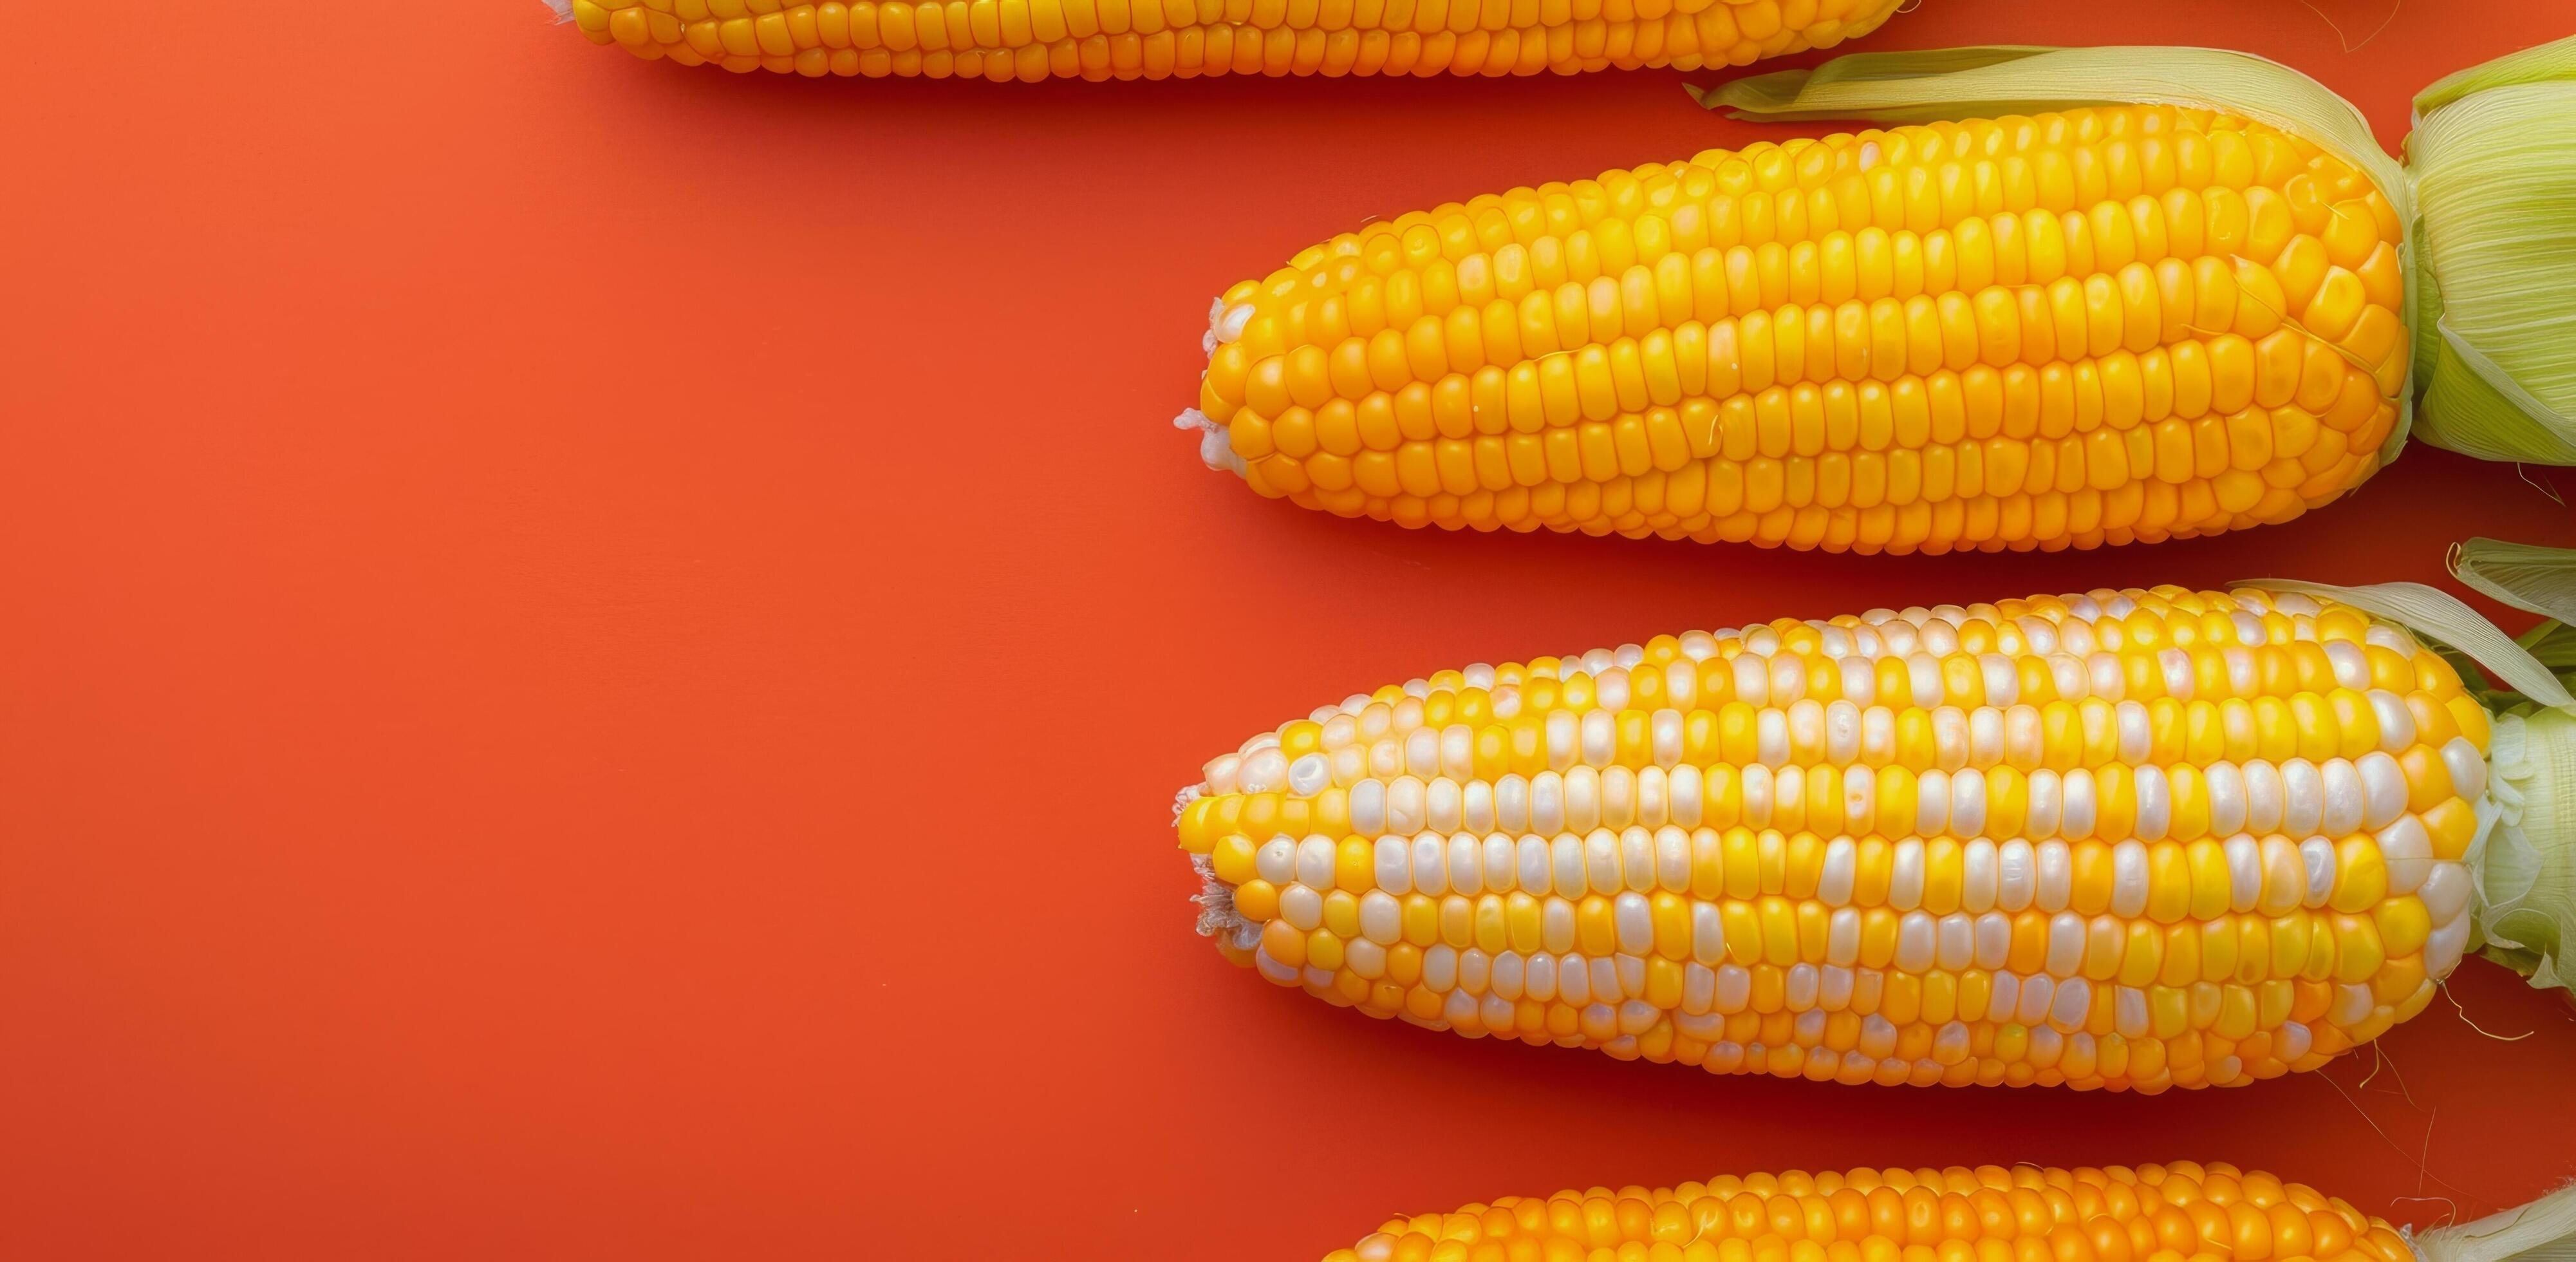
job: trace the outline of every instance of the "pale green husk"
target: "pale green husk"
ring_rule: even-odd
[[[1738,79],[1698,99],[1741,118],[1779,121],[1847,119],[1911,124],[2037,112],[2091,105],[2161,104],[2214,110],[2262,122],[2310,141],[2367,171],[2410,228],[2400,256],[2409,280],[2409,327],[2417,350],[2403,415],[2380,454],[2384,464],[2419,427],[2426,440],[2485,458],[2576,465],[2576,37],[2520,53],[2447,78],[2419,97],[2412,173],[2385,153],[2359,110],[2315,81],[2275,62],[2244,53],[2194,48],[2120,47],[2065,49],[2001,46],[1849,55],[1816,67]]]
[[[2450,559],[2451,570],[2463,583],[2497,601],[2563,623],[2576,623],[2576,551],[2513,543],[2475,537],[2454,549]]]
[[[2448,77],[2417,97],[2417,127],[2407,144],[2418,214],[2417,380],[2422,396],[2419,435],[2427,441],[2481,458],[2576,465],[2576,38],[2534,48]]]
[[[2534,985],[2576,989],[2576,961],[2564,953],[2576,943],[2576,704],[2567,682],[2576,675],[2576,635],[2557,622],[2546,623],[2518,641],[2508,637],[2456,597],[2414,582],[2352,587],[2257,579],[2249,586],[2334,600],[2400,624],[2467,657],[2464,674],[2493,713],[2488,800],[2479,804],[2480,828],[2467,859],[2479,893],[2475,941],[2484,957],[2528,975]],[[2576,553],[2479,539],[2455,548],[2452,567],[2463,582],[2510,605],[2554,616],[2560,608],[2576,612]],[[2489,687],[2479,668],[2506,686]]]
[[[2565,1262],[2576,1260],[2576,1186],[2563,1187],[2531,1203],[2464,1224],[2433,1229],[2411,1238],[2412,1248],[2424,1262]]]

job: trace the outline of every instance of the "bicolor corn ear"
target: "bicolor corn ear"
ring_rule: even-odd
[[[2420,218],[2416,230],[2419,282],[2416,377],[2422,397],[2420,429],[2426,441],[2481,458],[2559,465],[2576,464],[2576,286],[2576,37],[2518,53],[2445,78],[2417,98],[2417,127],[2407,144]]]
[[[2196,593],[2160,588],[1778,622],[1512,664],[1472,664],[1350,697],[1253,737],[1208,762],[1176,819],[1177,841],[1201,877],[1200,926],[1234,962],[1331,1003],[1437,1028],[1733,1072],[1877,1084],[2030,1084],[2142,1090],[2227,1085],[2314,1068],[2418,1013],[2473,944],[2482,911],[2479,846],[2499,807],[2486,750],[2523,719],[2493,720],[2443,656],[2360,607],[2285,590]]]

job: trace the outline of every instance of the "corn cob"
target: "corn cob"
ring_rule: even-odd
[[[1895,10],[1899,0],[1408,0],[969,0],[793,4],[780,0],[550,0],[592,43],[620,45],[641,58],[805,75],[961,77],[1027,81],[1074,77],[1096,80],[1218,75],[1527,74],[1670,65],[1682,69],[1750,63],[1760,58],[1834,45],[1873,30]]]
[[[1348,516],[1453,527],[1572,530],[1866,552],[2061,547],[2185,537],[2289,519],[2341,496],[2376,470],[2410,362],[2397,215],[2360,171],[2308,143],[2262,124],[2191,110],[2140,106],[1762,144],[1445,206],[1346,232],[1222,297],[1200,401],[1215,456],[1260,493]]]
[[[2253,1262],[2268,1259],[2326,1262],[2495,1262],[2548,1247],[2576,1227],[2566,1192],[2488,1219],[2414,1235],[2303,1185],[2216,1162],[2064,1169],[2021,1165],[1720,1176],[1667,1188],[1599,1187],[1542,1198],[1505,1197],[1450,1213],[1393,1217],[1355,1246],[1325,1254],[1325,1262],[1480,1262],[1505,1259],[1559,1262],[1606,1259],[1673,1262]]]
[[[1872,553],[2055,549],[2190,537],[2288,520],[2347,494],[2394,454],[2417,377],[2408,274],[2413,191],[2363,129],[2369,158],[2237,113],[2164,104],[2089,107],[1763,143],[1444,205],[1344,232],[1227,291],[1212,305],[1199,403],[1175,423],[1202,431],[1200,456],[1265,495],[1345,516],[1451,528],[1573,531]],[[2532,303],[2531,271],[2500,279],[2494,242],[2456,226],[2495,212],[2464,191],[2423,222],[2435,247],[2460,237],[2452,318],[2497,323],[2495,306]],[[2139,60],[2184,83],[2259,68],[2263,88],[2350,111],[2315,84],[2267,62],[2198,50],[2070,50],[2031,59],[2031,77]],[[2575,357],[2531,345],[2523,385],[2553,398],[2576,389]],[[1728,85],[1723,100],[1777,117],[1811,116],[1761,86],[1806,78],[1787,72]],[[1910,55],[1863,53],[1815,72],[1847,91]],[[2542,240],[2527,254],[2542,275],[2576,266],[2576,253]],[[2505,169],[2538,171],[2543,190],[2576,181],[2516,153]],[[2476,376],[2445,359],[2445,383]],[[2505,328],[2539,328],[2522,310]]]
[[[1178,840],[1205,878],[1200,931],[1269,980],[1381,1018],[1729,1072],[1892,1084],[2036,1084],[2148,1091],[2246,1082],[2315,1067],[2420,1011],[2471,943],[2474,857],[2488,785],[2489,715],[2450,664],[2403,627],[2308,595],[2157,589],[1772,624],[1502,666],[1478,665],[1347,698],[1217,757],[1180,799]]]

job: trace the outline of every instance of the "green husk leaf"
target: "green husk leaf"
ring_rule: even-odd
[[[2525,706],[2497,717],[2491,754],[2494,773],[2491,784],[2500,811],[2474,862],[2480,901],[2476,922],[2482,956],[2528,975],[2534,985],[2576,988],[2565,951],[2576,942],[2576,710]]]
[[[2527,1204],[2467,1223],[2435,1228],[2413,1236],[2410,1241],[2417,1256],[2425,1262],[2569,1262],[2576,1257],[2576,1186],[2566,1186]]]
[[[2576,465],[2576,37],[2533,48],[2450,76],[2419,95],[2408,153],[2417,191],[2417,258],[2431,278],[2418,302],[2417,379],[2423,393],[2422,436],[2428,441],[2481,458]]]
[[[2451,572],[2466,585],[2504,604],[2562,623],[2576,622],[2576,550],[2550,548],[2475,537],[2454,548],[2450,558]]]

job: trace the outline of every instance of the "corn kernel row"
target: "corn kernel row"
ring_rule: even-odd
[[[2467,865],[2487,784],[2488,719],[2448,665],[2401,628],[2301,597],[2156,590],[1792,622],[1436,675],[1325,707],[1209,763],[1178,816],[1181,845],[1202,865],[1219,948],[1273,980],[1382,1017],[1711,1068],[1859,1081],[2056,1083],[2148,1089],[2245,1081],[2311,1067],[2418,1011],[2467,947],[2473,893]]]
[[[2101,1168],[1965,1167],[1721,1176],[1668,1188],[1596,1187],[1545,1197],[1504,1197],[1451,1212],[1396,1216],[1352,1247],[1325,1254],[1325,1262],[1431,1262],[1435,1259],[1501,1257],[1567,1262],[1616,1256],[1695,1262],[2283,1262],[2412,1262],[2418,1254],[2394,1227],[2308,1187],[2216,1162]]]
[[[1212,306],[1200,402],[1180,423],[1203,430],[1202,456],[1265,494],[1346,515],[1454,527],[1571,530],[1876,551],[2084,546],[2206,533],[2292,518],[2339,495],[2375,471],[2411,364],[2396,210],[2362,173],[2304,141],[2240,119],[2166,107],[2125,107],[1767,144],[1473,200],[1374,224],[1301,253],[1286,269],[1233,287]]]
[[[942,0],[791,4],[780,0],[569,0],[568,16],[593,43],[620,45],[641,58],[804,75],[958,77],[1029,81],[1067,77],[1103,80],[1227,74],[1307,75],[1572,73],[1611,67],[1743,65],[1771,55],[1829,47],[1872,30],[1897,8],[1898,0]]]

